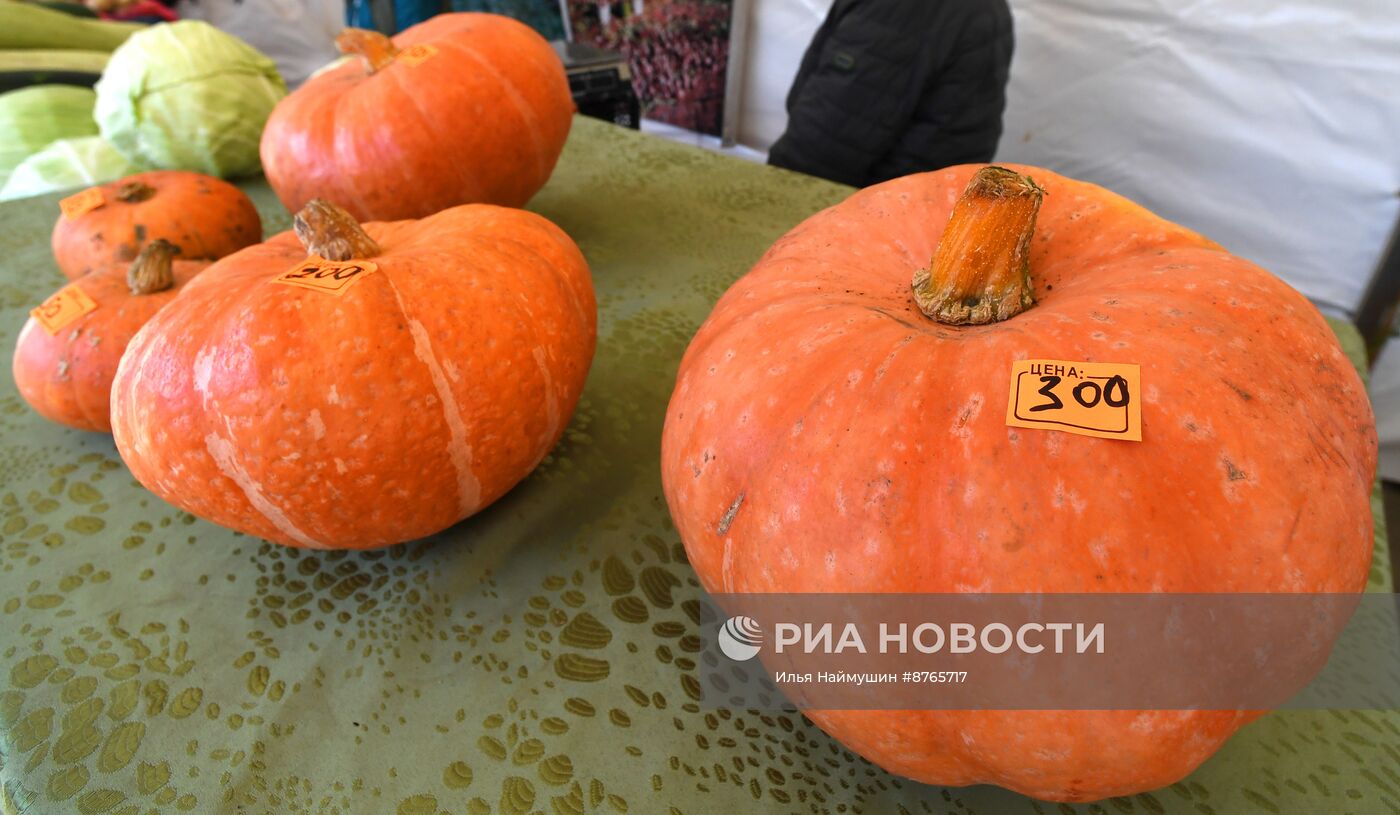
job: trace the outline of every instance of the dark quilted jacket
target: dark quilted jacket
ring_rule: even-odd
[[[1013,47],[1012,19],[1006,0],[837,0],[806,52],[787,100],[788,129],[770,151],[769,163],[860,187],[900,176],[962,163],[990,161],[1001,135],[1006,86]]]

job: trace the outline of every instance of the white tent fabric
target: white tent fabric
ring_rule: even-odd
[[[1039,165],[1111,188],[1273,270],[1330,314],[1353,314],[1400,211],[1400,6],[1393,0],[1322,0],[1308,3],[1271,0],[1124,0],[1111,4],[1077,0],[1012,0],[1017,40],[999,160]],[[739,131],[741,141],[765,150],[784,130],[783,100],[806,45],[832,0],[762,0],[753,4]],[[1400,479],[1400,349],[1391,348],[1382,361],[1373,393],[1383,437]]]
[[[1178,222],[1191,226],[1272,270],[1332,313],[1352,313],[1400,210],[1400,18],[1395,0],[1333,0],[1323,3],[1279,3],[1274,0],[1125,0],[1109,5],[1078,0],[1012,0],[1018,38],[999,160],[1036,164],[1109,187]],[[806,45],[832,0],[765,0],[753,4],[739,131],[740,142],[765,150],[786,126],[783,101]]]
[[[185,0],[177,5],[177,10],[183,18],[203,20],[242,39],[274,60],[283,78],[292,89],[298,87],[315,71],[339,56],[333,40],[345,25],[345,7],[342,0],[213,0]]]
[[[750,11],[747,46],[743,56],[744,75],[740,87],[740,111],[737,127],[737,138],[740,143],[765,151],[780,137],[786,126],[785,99],[807,46],[832,4],[832,0],[754,0],[748,4]]]
[[[1269,268],[1326,310],[1347,314],[1355,309],[1400,209],[1400,48],[1400,5],[1391,0],[1335,0],[1329,3],[1280,3],[1275,0],[1122,0],[1114,5],[1074,2],[1017,2],[1017,50],[1000,160],[1036,163],[1107,186]]]

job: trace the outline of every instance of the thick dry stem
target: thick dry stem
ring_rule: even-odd
[[[174,256],[180,253],[180,248],[164,239],[154,239],[143,248],[128,269],[127,280],[130,291],[136,295],[152,294],[170,289],[174,286],[173,264]]]
[[[139,181],[132,181],[121,184],[114,194],[118,200],[128,203],[136,203],[150,199],[156,192],[156,188]]]
[[[386,35],[375,31],[356,28],[346,28],[336,38],[336,45],[341,54],[360,56],[371,74],[383,69],[393,62],[399,50]]]
[[[929,269],[917,271],[913,283],[915,301],[926,316],[950,325],[977,325],[1009,319],[1034,304],[1028,261],[1030,243],[1044,191],[1034,180],[1002,167],[988,166],[978,171],[955,206]]]
[[[293,218],[294,231],[308,253],[330,260],[339,261],[372,257],[380,254],[381,250],[377,243],[364,231],[352,215],[335,205],[322,199],[311,199]]]

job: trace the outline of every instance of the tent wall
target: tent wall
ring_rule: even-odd
[[[832,4],[832,0],[754,0],[750,5],[743,78],[740,88],[740,111],[737,134],[739,143],[765,151],[782,133],[786,124],[784,101],[806,47]]]
[[[1064,2],[1017,2],[1018,50],[1000,159],[1043,164],[1111,187],[1171,219],[1205,232],[1231,250],[1271,269],[1323,307],[1337,313],[1353,312],[1378,262],[1400,206],[1400,49],[1400,7],[1391,0],[1281,4],[1271,0],[1123,0],[1112,7]]]
[[[1349,313],[1355,308],[1400,209],[1400,49],[1400,5],[1390,0],[1281,4],[1268,0],[1123,0],[1111,5],[1070,0],[1013,0],[1018,40],[999,160],[1037,164],[1111,187],[1169,218],[1199,230],[1280,275],[1330,312]],[[764,0],[753,5],[739,132],[740,142],[765,150],[786,125],[782,102],[806,44],[830,6],[830,0]]]

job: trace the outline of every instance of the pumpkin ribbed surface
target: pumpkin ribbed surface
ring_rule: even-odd
[[[574,108],[563,66],[550,45],[529,27],[506,17],[477,13],[441,14],[374,45],[381,64],[373,69],[358,57],[313,78],[278,105],[269,120],[261,142],[262,162],[269,181],[286,207],[294,212],[315,196],[333,200],[361,220],[420,217],[454,205],[477,202],[521,207],[548,180],[568,134]]]
[[[558,440],[576,404],[593,354],[596,316],[590,276],[582,255],[562,231],[532,213],[481,205],[452,208],[422,220],[364,225],[379,250],[370,260],[377,268],[340,295],[272,283],[308,256],[290,231],[215,264],[133,341],[114,385],[113,425],[118,448],[136,478],[162,498],[202,518],[284,544],[316,548],[368,548],[418,538],[443,529],[496,500],[533,469]]]
[[[81,430],[110,432],[110,389],[125,348],[141,327],[162,308],[172,301],[184,285],[209,265],[202,261],[172,261],[173,248],[159,241],[141,254],[136,263],[151,262],[158,282],[148,291],[134,292],[129,277],[131,264],[112,264],[88,274],[74,285],[97,306],[50,335],[33,315],[26,321],[17,339],[12,368],[17,388],[27,403],[45,418]]]
[[[185,260],[216,260],[261,240],[262,223],[249,197],[227,181],[194,172],[159,170],[140,173],[100,186],[106,203],[77,217],[61,216],[55,225],[51,245],[60,270],[70,279],[77,279],[93,270],[114,263],[129,264],[150,241],[164,238],[180,248],[180,257]]]
[[[933,259],[951,211],[976,167],[961,167],[892,181],[863,191],[794,228],[724,295],[689,347],[679,370],[663,436],[663,479],[672,514],[703,586],[714,592],[1350,592],[1364,587],[1371,554],[1370,490],[1377,460],[1374,422],[1363,386],[1317,309],[1272,274],[1110,192],[1034,168],[1024,168],[1047,192],[1029,255],[1034,306],[999,323],[953,326],[933,322],[915,304],[910,280]],[[1156,788],[1177,781],[1215,751],[1251,714],[1234,712],[812,711],[807,715],[849,747],[893,772],[937,784],[996,783],[1039,798],[1080,801]],[[1010,370],[1018,358],[1138,363],[1142,372],[1142,442],[1107,440],[1005,425]]]

